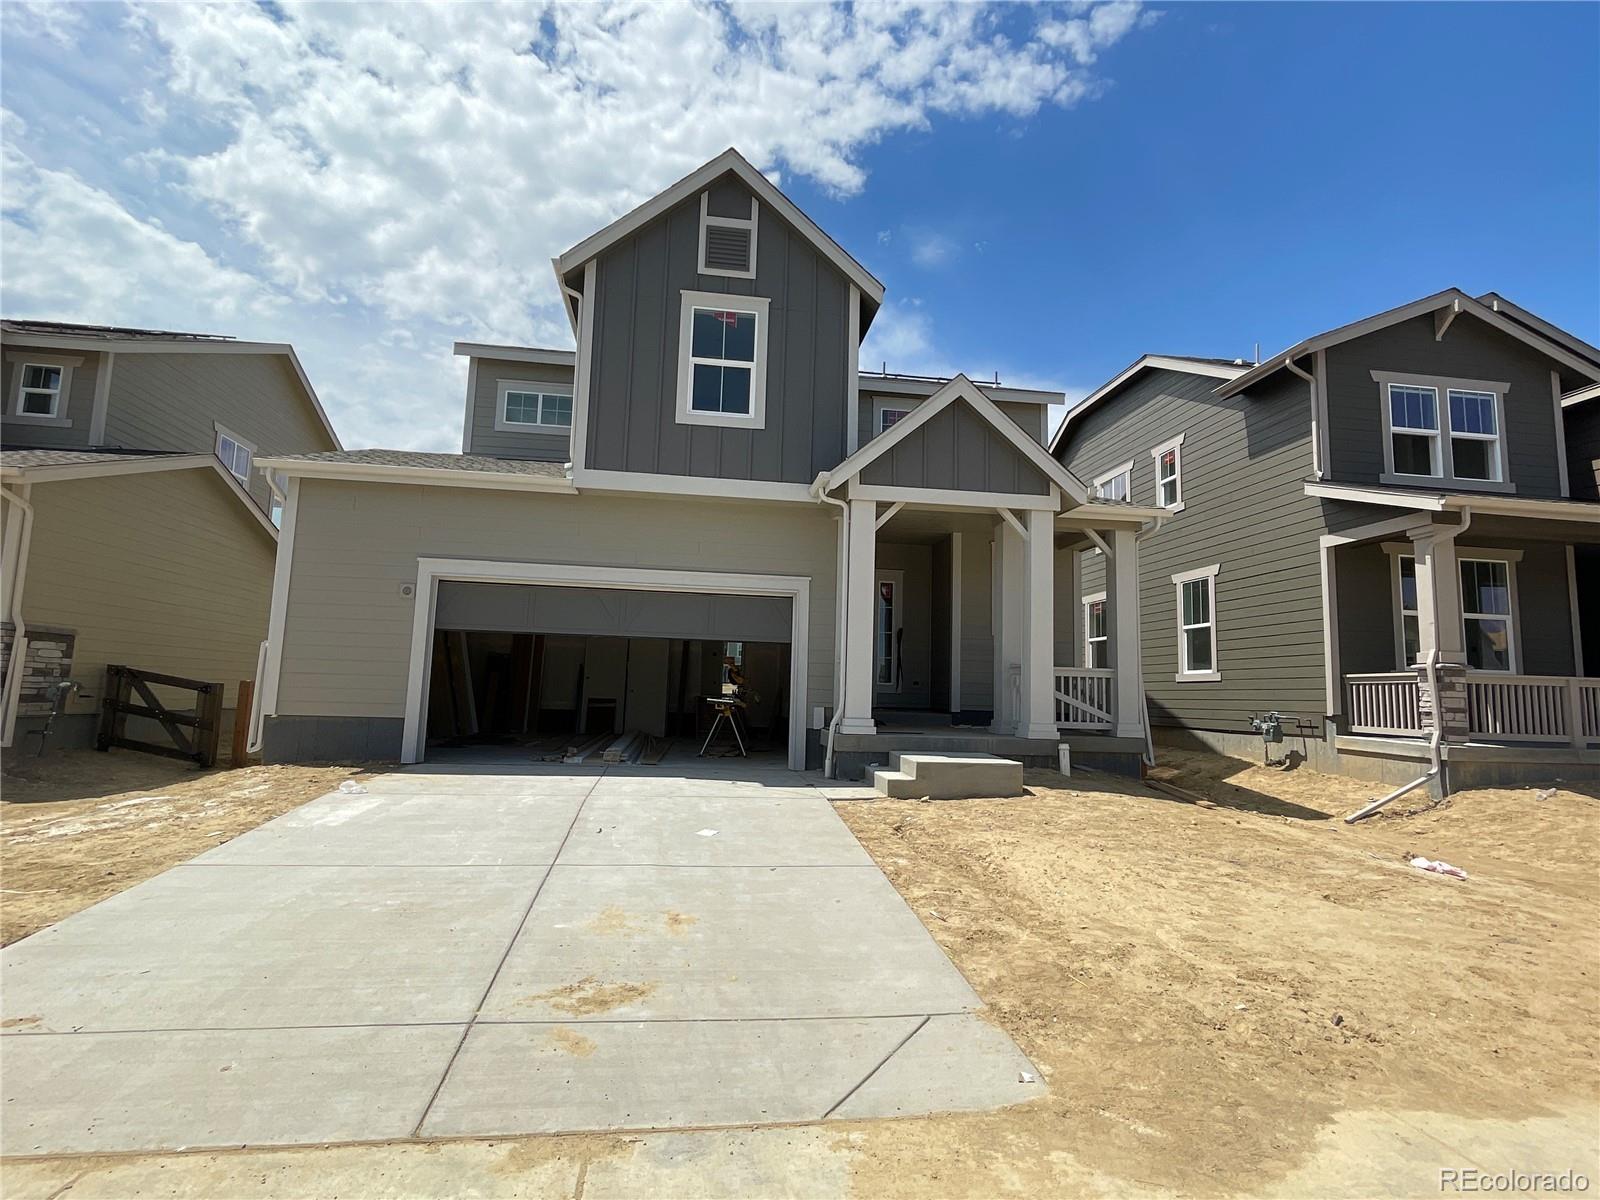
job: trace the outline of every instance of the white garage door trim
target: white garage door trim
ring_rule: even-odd
[[[428,653],[440,581],[521,583],[545,585],[788,597],[791,601],[788,762],[791,769],[804,770],[809,620],[809,578],[794,576],[694,572],[674,570],[486,560],[419,558],[405,711],[402,762],[423,762],[425,750],[424,713],[432,655]]]

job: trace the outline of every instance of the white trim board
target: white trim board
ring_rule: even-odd
[[[574,366],[576,361],[576,351],[544,348],[489,344],[463,341],[456,341],[452,352],[457,356],[505,361],[513,361],[543,365]]]
[[[788,762],[792,771],[805,769],[805,716],[808,710],[809,626],[810,579],[806,577],[468,559],[418,557],[401,761],[414,764],[425,759],[425,708],[432,657],[429,652],[437,602],[437,585],[441,581],[516,583],[553,586],[788,597],[791,601]]]
[[[1600,502],[1542,499],[1491,494],[1461,493],[1445,493],[1429,490],[1308,482],[1303,487],[1307,496],[1430,512],[1470,510],[1474,513],[1559,520],[1571,520],[1600,525]]]
[[[428,484],[436,486],[544,492],[576,492],[572,480],[567,476],[534,475],[515,472],[493,472],[440,467],[403,466],[386,464],[263,457],[255,461],[257,467],[281,471],[290,478],[302,477],[398,484]]]
[[[1245,363],[1236,366],[1217,363],[1199,362],[1187,359],[1158,355],[1144,355],[1071,408],[1050,440],[1048,448],[1051,454],[1056,454],[1068,428],[1088,411],[1122,386],[1148,370],[1167,370],[1230,381],[1250,369]]]

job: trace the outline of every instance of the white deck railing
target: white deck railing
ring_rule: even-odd
[[[1467,677],[1469,727],[1472,738],[1498,742],[1566,742],[1577,746],[1600,740],[1600,679],[1518,675],[1473,671]],[[1351,733],[1393,736],[1420,736],[1422,732],[1417,677],[1411,672],[1345,676],[1346,714]]]
[[[1065,729],[1108,730],[1115,726],[1113,670],[1057,666],[1054,671],[1056,720],[1059,727]]]

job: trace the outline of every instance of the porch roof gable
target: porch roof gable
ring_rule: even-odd
[[[995,434],[1009,444],[1050,483],[1079,505],[1088,501],[1088,490],[1078,479],[1015,423],[964,374],[957,374],[928,399],[831,470],[819,475],[815,490],[831,490],[859,477],[865,469],[907,441],[953,405],[964,404],[980,417]]]

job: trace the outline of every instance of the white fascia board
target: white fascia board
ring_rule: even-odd
[[[998,432],[1045,474],[1047,478],[1080,505],[1088,499],[1084,485],[1006,415],[966,375],[958,374],[906,417],[899,420],[886,432],[876,437],[828,473],[830,488],[840,485],[859,475],[862,469],[890,450],[957,400],[964,400]]]
[[[1171,515],[1171,511],[1163,508],[1114,504],[1099,504],[1092,501],[1063,511],[1057,515],[1057,523],[1065,527],[1102,524],[1146,524],[1152,521],[1163,521]]]
[[[1561,403],[1563,408],[1577,404],[1600,397],[1600,383],[1566,393],[1561,398]]]
[[[1600,366],[1573,353],[1557,342],[1495,311],[1454,287],[1436,294],[1315,336],[1303,341],[1216,389],[1214,394],[1224,399],[1244,390],[1282,368],[1287,360],[1330,347],[1450,305],[1529,345],[1587,378],[1600,380]]]
[[[1304,486],[1304,493],[1309,497],[1330,499],[1431,512],[1444,511],[1446,497],[1440,493],[1308,481]]]
[[[275,543],[278,539],[279,530],[272,522],[269,515],[263,511],[255,499],[232,473],[213,455],[209,464],[264,531]]]
[[[277,354],[287,358],[317,418],[337,451],[344,448],[291,344],[226,340],[222,341],[198,342],[179,339],[92,338],[67,335],[17,334],[6,332],[6,344],[48,347],[64,347],[88,351],[121,354],[157,353],[166,354]]]
[[[453,355],[505,361],[513,361],[545,365],[574,366],[576,361],[576,351],[533,347],[523,347],[458,341],[453,344]]]
[[[1453,494],[1444,497],[1444,508],[1451,511],[1470,510],[1473,514],[1576,521],[1591,524],[1600,524],[1600,503],[1568,500],[1553,500],[1500,496],[1482,496]]]
[[[1231,381],[1251,368],[1212,363],[1202,363],[1159,355],[1144,355],[1070,409],[1050,441],[1049,450],[1052,455],[1056,454],[1066,432],[1073,422],[1102,400],[1147,370],[1169,370]]]
[[[776,481],[745,480],[608,470],[587,468],[574,472],[575,481],[582,490],[653,494],[662,497],[670,497],[777,501],[816,504],[816,499],[808,485]]]
[[[884,285],[832,239],[737,151],[731,148],[554,259],[558,279],[562,279],[618,241],[652,221],[729,171],[738,175],[756,196],[776,210],[878,306],[884,298]]]
[[[577,490],[570,478],[534,475],[512,472],[491,472],[434,467],[417,467],[381,464],[322,462],[285,458],[263,458],[256,461],[259,467],[281,471],[290,478],[319,478],[353,481],[477,488],[481,489],[571,493]]]

